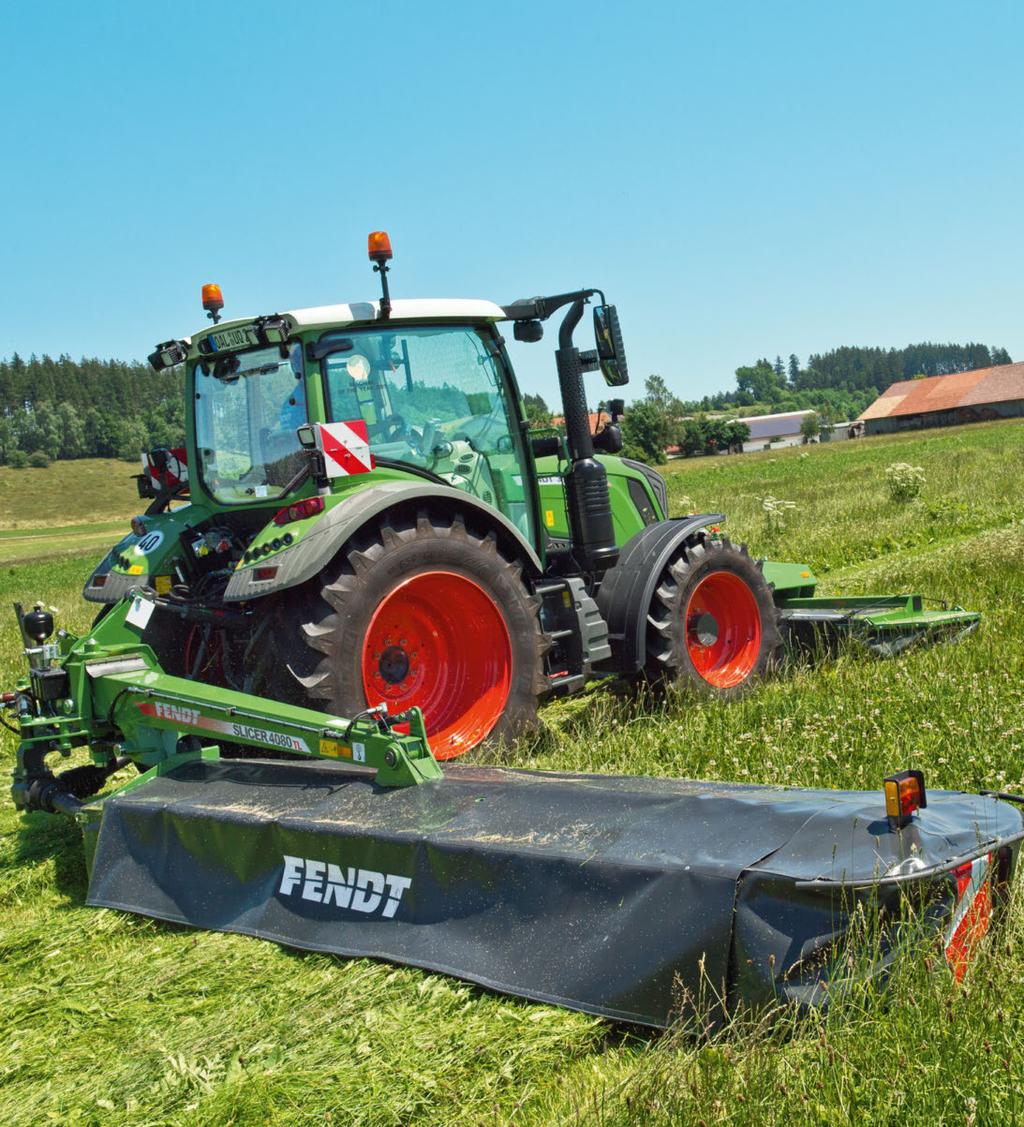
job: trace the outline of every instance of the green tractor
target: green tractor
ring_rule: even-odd
[[[84,597],[110,607],[136,588],[147,588],[154,609],[141,635],[168,674],[354,718],[383,704],[391,715],[419,707],[436,758],[456,757],[488,739],[513,736],[535,725],[540,699],[574,691],[599,675],[677,679],[730,697],[767,670],[781,644],[811,628],[856,633],[883,653],[925,634],[970,630],[979,616],[961,611],[925,611],[919,596],[829,600],[814,597],[815,580],[808,567],[754,560],[718,532],[722,513],[669,518],[664,482],[652,468],[618,455],[622,438],[615,420],[591,434],[583,375],[598,368],[613,388],[628,381],[618,317],[600,291],[587,289],[500,306],[481,300],[390,300],[387,275],[392,254],[386,233],[374,232],[368,250],[383,287],[379,301],[313,308],[222,323],[219,287],[204,286],[203,303],[213,323],[193,337],[161,343],[149,359],[157,372],[186,365],[187,447],[147,454],[138,486],[151,505],[87,579]],[[509,321],[517,341],[540,341],[547,318],[564,309],[556,355],[566,434],[531,433],[500,329]],[[572,336],[591,302],[596,347],[581,352]]]

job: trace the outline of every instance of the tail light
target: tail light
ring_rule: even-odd
[[[298,501],[278,511],[273,518],[274,524],[281,526],[319,514],[324,511],[324,499],[320,496],[315,496]]]
[[[927,806],[926,794],[923,773],[915,770],[909,770],[887,777],[884,781],[884,792],[887,818],[892,829],[900,829],[909,823],[914,812]]]

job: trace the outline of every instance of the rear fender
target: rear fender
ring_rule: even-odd
[[[208,518],[211,512],[196,504],[154,514],[147,512],[143,519],[146,529],[142,536],[132,532],[120,540],[94,569],[85,583],[82,596],[89,602],[114,604],[135,588],[154,585],[156,576],[174,576],[174,566],[181,554],[180,535],[188,528]]]
[[[352,537],[381,514],[398,506],[414,505],[418,502],[440,502],[446,510],[484,519],[494,530],[503,548],[522,560],[527,569],[539,576],[542,568],[536,552],[516,526],[498,510],[462,490],[429,482],[389,481],[363,489],[330,508],[319,520],[315,528],[292,547],[274,554],[272,561],[277,567],[276,574],[268,580],[256,580],[257,562],[236,570],[229,581],[225,594],[226,601],[241,601],[255,599],[300,585],[317,575]]]
[[[643,666],[646,649],[647,614],[661,573],[682,544],[696,533],[725,519],[722,514],[703,514],[649,524],[630,539],[622,549],[617,565],[606,573],[596,597],[599,609],[608,625],[613,657],[600,668],[609,671],[634,674]]]

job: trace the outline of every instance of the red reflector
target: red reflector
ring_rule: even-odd
[[[910,814],[920,806],[920,787],[915,779],[906,779],[899,784],[899,794],[900,812],[905,816]]]
[[[101,587],[105,585],[107,578],[106,574],[94,576],[92,583],[92,587]]]
[[[278,511],[273,518],[273,523],[280,526],[321,513],[324,509],[324,498],[320,496],[315,496],[294,503]]]
[[[254,569],[254,581],[265,581],[273,579],[278,574],[278,567],[274,566],[269,566]]]
[[[957,867],[952,873],[957,885],[957,898],[951,922],[945,934],[945,957],[957,982],[964,977],[969,963],[976,953],[991,924],[993,907],[991,889],[991,855],[989,854]]]

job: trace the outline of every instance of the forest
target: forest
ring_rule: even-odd
[[[1007,349],[974,343],[965,344],[924,342],[900,348],[858,347],[846,346],[808,356],[805,366],[794,353],[785,361],[778,355],[773,363],[764,358],[736,370],[736,388],[696,400],[682,400],[682,407],[688,412],[738,410],[740,414],[754,413],[751,408],[768,412],[814,409],[830,421],[853,420],[892,383],[923,377],[949,374],[1012,363]]]
[[[23,359],[17,354],[0,362],[0,464],[44,466],[51,460],[90,457],[119,457],[135,462],[143,450],[180,444],[184,438],[184,375],[179,369],[157,374],[146,364],[87,358],[75,361],[68,356]]]
[[[827,423],[856,418],[890,383],[915,377],[947,374],[1013,362],[1006,349],[979,344],[939,344],[926,342],[901,348],[843,347],[809,355],[804,366],[796,355],[759,360],[735,371],[735,388],[696,400],[679,399],[660,375],[647,378],[643,395],[633,399],[623,425],[629,453],[661,461],[663,446],[677,444],[685,454],[708,452],[742,441],[741,427],[726,429],[706,413],[737,415],[812,409]],[[17,354],[0,361],[0,463],[15,467],[44,466],[52,460],[91,457],[120,457],[134,462],[142,450],[184,442],[184,376],[180,368],[157,374],[146,364],[88,358],[76,361],[67,356],[24,359]],[[551,412],[541,395],[524,396],[532,425],[550,425]]]

